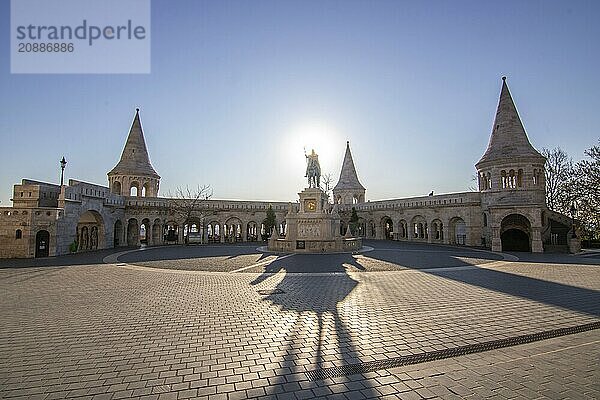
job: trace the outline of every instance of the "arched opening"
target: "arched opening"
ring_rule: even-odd
[[[216,221],[211,221],[207,226],[207,239],[208,243],[219,243],[221,239],[220,236],[221,234],[221,230],[220,223]]]
[[[501,225],[501,235],[502,251],[514,251],[531,252],[531,225],[529,221],[525,216],[518,214],[510,214],[503,219]]]
[[[113,184],[112,189],[112,193],[114,194],[121,195],[121,191],[122,189],[121,183],[118,181],[114,181]]]
[[[151,195],[150,184],[148,182],[144,184],[142,188],[142,195],[143,197],[147,197]]]
[[[384,217],[382,221],[382,226],[384,235],[384,239],[393,240],[393,221],[388,217]]]
[[[152,244],[148,242],[151,235],[151,233],[150,223],[149,219],[145,218],[140,225],[139,240],[140,243],[145,245]]]
[[[119,247],[120,245],[121,239],[123,235],[123,228],[122,224],[120,220],[117,220],[114,225],[113,236],[113,247]]]
[[[260,232],[258,230],[258,226],[256,222],[252,221],[247,224],[247,241],[252,241],[250,242],[258,241],[259,239]]]
[[[139,188],[139,184],[136,182],[132,182],[130,186],[129,195],[133,197],[137,197],[138,196]]]
[[[420,215],[416,215],[418,216],[413,217],[411,223],[411,231],[412,239],[416,240],[425,239],[428,237],[427,227],[427,223],[424,217]]]
[[[374,221],[372,220],[370,220],[368,224],[369,228],[368,235],[369,238],[375,238],[376,236],[376,226]]]
[[[21,239],[22,237],[22,231],[21,229],[17,229],[15,233],[15,239]]]
[[[501,234],[502,248],[503,251],[530,252],[529,237],[526,233],[519,229],[508,229]]]
[[[178,243],[178,235],[179,229],[178,224],[172,221],[165,223],[163,230],[163,241],[168,244],[171,243]]]
[[[48,231],[44,230],[39,230],[36,235],[35,257],[49,257],[49,245],[50,235]]]
[[[85,251],[105,248],[104,237],[104,224],[101,215],[96,211],[92,210],[88,210],[81,215],[78,222],[77,227],[78,236],[77,240],[78,246],[78,251]]]
[[[139,244],[139,236],[140,230],[139,228],[137,219],[133,218],[128,221],[127,232],[127,245],[132,247],[134,246],[138,246]]]
[[[340,221],[340,235],[343,236],[345,235],[347,227],[347,225],[345,221]]]
[[[466,245],[466,225],[464,220],[459,217],[455,217],[450,220],[449,228],[450,243],[458,245]]]
[[[360,218],[360,216],[358,221],[354,227],[354,231],[353,232],[351,228],[351,233],[352,233],[354,237],[364,237],[366,234],[366,224],[364,220],[364,219]]]
[[[202,243],[203,241],[204,230],[200,219],[196,218],[189,218],[185,223],[183,229],[184,239],[184,243]]]
[[[234,217],[229,219],[228,219],[226,223],[227,227],[227,231],[225,233],[227,242],[242,242],[242,228],[241,230],[242,224],[239,218]]]

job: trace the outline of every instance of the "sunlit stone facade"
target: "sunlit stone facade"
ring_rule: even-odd
[[[298,213],[300,203],[226,200],[205,200],[200,207],[184,219],[174,211],[174,200],[159,196],[160,177],[151,165],[146,147],[139,114],[137,110],[119,162],[108,174],[108,187],[74,180],[63,186],[28,180],[14,186],[13,207],[0,207],[0,257],[43,257],[112,247],[193,243],[261,242],[271,235],[263,227],[269,206],[275,212],[279,237],[286,238],[285,218],[288,212]],[[353,235],[368,239],[410,241],[486,248],[495,251],[567,251],[578,244],[570,241],[571,233],[570,218],[548,210],[545,204],[544,157],[530,144],[504,78],[498,108],[488,147],[477,165],[479,191],[455,193],[366,202],[366,188],[360,183],[348,142],[338,182],[333,191],[333,202],[340,217],[340,235],[345,235],[354,208],[358,216]]]

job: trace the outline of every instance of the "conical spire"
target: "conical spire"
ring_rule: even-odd
[[[535,150],[529,141],[506,82],[506,77],[502,77],[502,87],[496,115],[491,135],[487,149],[485,153],[477,164],[500,159],[512,159],[518,157],[529,157],[544,158],[539,152]]]
[[[334,189],[334,190],[347,189],[360,189],[365,190],[365,189],[360,182],[357,175],[352,156],[349,145],[349,141],[347,141],[346,151],[343,162],[339,180]]]
[[[135,175],[150,176],[160,178],[152,166],[148,154],[145,142],[139,115],[139,108],[136,108],[136,113],[132,124],[119,162],[107,175],[117,174],[128,175]]]

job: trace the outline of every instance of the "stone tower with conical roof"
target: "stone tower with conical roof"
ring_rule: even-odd
[[[542,219],[540,209],[545,209],[545,189],[544,172],[545,158],[530,143],[509,90],[505,77],[503,77],[499,102],[487,150],[476,165],[479,189],[482,195],[483,221],[483,238],[489,242],[493,251],[501,251],[503,247],[512,247],[516,243],[523,243],[523,251],[543,252],[541,237]]]
[[[357,174],[350,149],[349,142],[348,140],[347,142],[345,154],[338,182],[334,188],[333,191],[334,200],[336,204],[353,204],[365,202],[365,192],[366,190],[359,180]]]
[[[127,196],[158,197],[160,177],[151,165],[143,134],[139,113],[139,108],[136,108],[136,113],[132,124],[120,159],[116,166],[108,173],[109,186],[112,193]]]

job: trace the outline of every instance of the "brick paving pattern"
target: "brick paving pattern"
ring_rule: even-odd
[[[0,398],[175,399],[300,398],[599,398],[600,329],[467,356],[313,382],[308,379],[306,371],[410,355],[593,322],[600,320],[600,267],[596,259],[583,257],[530,259],[517,262],[498,261],[500,256],[435,246],[403,247],[380,242],[380,250],[353,256],[294,256],[283,259],[254,252],[250,247],[205,249],[206,255],[180,272],[120,264],[146,257],[144,251],[126,254],[113,264],[99,264],[91,253],[89,265],[81,257],[74,265],[0,269]],[[265,261],[262,265],[240,272],[201,272],[213,260],[230,271]],[[175,247],[164,251],[171,265],[177,265]],[[260,295],[260,289],[280,289],[280,294]],[[396,265],[380,268],[364,267],[367,263]],[[430,252],[423,263],[423,252]],[[304,266],[308,273],[297,273]]]

